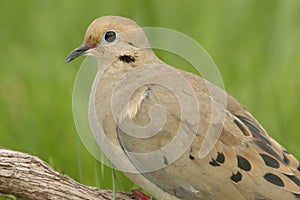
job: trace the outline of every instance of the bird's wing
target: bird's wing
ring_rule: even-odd
[[[266,132],[250,113],[245,110],[235,99],[207,81],[195,75],[186,72],[175,70],[179,74],[178,79],[174,78],[174,74],[169,74],[173,85],[163,81],[156,81],[162,79],[168,79],[168,74],[172,68],[165,65],[138,69],[136,73],[146,76],[157,70],[162,72],[160,77],[158,73],[153,80],[140,86],[132,95],[130,102],[125,108],[128,118],[134,121],[138,128],[132,129],[132,133],[141,134],[141,138],[128,135],[128,129],[124,131],[122,122],[126,122],[125,118],[118,126],[117,131],[118,139],[126,154],[143,176],[162,189],[180,199],[300,199],[299,162],[272,138]],[[212,147],[202,159],[203,151],[201,147],[205,143]],[[136,80],[137,75],[133,73],[123,78],[128,82]],[[184,82],[184,78],[188,82],[188,87]],[[219,106],[226,102],[225,107]],[[118,89],[123,90],[124,85]],[[154,126],[158,123],[160,127]],[[157,134],[151,135],[154,131]],[[146,159],[141,158],[146,155]]]

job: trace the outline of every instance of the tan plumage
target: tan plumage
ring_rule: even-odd
[[[98,59],[100,68],[107,65],[102,74],[98,74],[93,86],[89,110],[91,118],[91,127],[98,123],[108,138],[124,152],[122,156],[126,156],[140,174],[127,173],[127,176],[158,199],[296,199],[300,199],[300,172],[299,162],[279,144],[269,136],[259,123],[255,119],[239,102],[219,88],[200,77],[190,73],[173,68],[159,60],[150,49],[146,36],[136,23],[126,18],[110,16],[97,19],[89,26],[82,46],[72,52],[66,60],[68,62],[80,55],[87,54],[93,55]],[[132,120],[142,128],[150,124],[159,124],[164,117],[167,117],[161,129],[157,129],[158,133],[150,137],[140,138],[126,134],[122,126]],[[162,148],[172,142],[181,127],[184,135],[182,143],[192,137],[191,143],[173,163],[166,155],[173,152],[163,152]],[[188,122],[182,120],[181,109],[182,103],[171,89],[155,82],[159,80],[163,81],[173,76],[178,95],[186,101],[196,100],[197,106],[187,104],[184,108],[188,112],[196,111],[200,117],[192,119]],[[221,133],[216,143],[204,158],[201,158],[200,148],[211,124],[217,131],[220,127]],[[159,149],[163,159],[160,157],[142,162],[130,154],[130,152],[148,153]],[[107,32],[113,30],[118,34],[119,39],[110,44],[102,42]],[[127,102],[123,100],[116,104],[117,109],[116,116],[113,115],[113,98],[122,99],[124,94],[131,95]],[[185,80],[191,86],[193,93],[181,84],[176,84],[176,73]],[[153,162],[163,163],[164,167],[153,171],[147,171]],[[146,81],[133,90],[129,91],[128,85],[142,80]],[[160,111],[163,106],[166,115],[155,116],[155,112]],[[223,97],[226,101],[225,110],[222,109]],[[111,160],[117,164],[118,160],[117,156]],[[158,105],[162,106],[156,110],[151,108]],[[174,154],[178,151],[173,148]],[[155,80],[149,81],[154,76]],[[199,123],[199,127],[195,126]]]

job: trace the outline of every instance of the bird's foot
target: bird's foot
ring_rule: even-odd
[[[133,189],[135,190],[132,190],[133,196],[134,194],[134,199],[137,200],[155,200],[154,198],[150,197],[144,193],[137,189]]]

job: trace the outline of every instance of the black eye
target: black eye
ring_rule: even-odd
[[[117,37],[117,35],[115,31],[109,30],[111,31],[107,31],[104,36],[104,40],[108,43],[111,43],[115,41]]]

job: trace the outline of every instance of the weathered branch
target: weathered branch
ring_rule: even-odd
[[[49,199],[58,199],[75,200],[79,199],[88,200],[105,200],[112,199],[112,192],[108,190],[100,190],[96,188],[82,185],[69,177],[61,174],[55,171],[46,163],[37,157],[24,153],[14,151],[3,148],[0,147],[0,194],[5,195],[10,194],[15,196],[19,199],[30,199],[34,200]],[[132,195],[125,193],[116,193],[116,199],[121,200],[127,200],[132,199]]]

